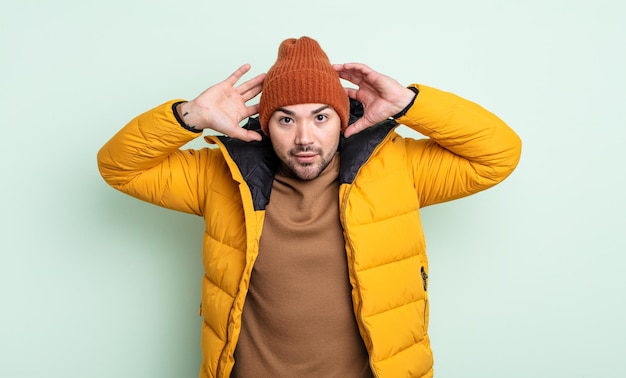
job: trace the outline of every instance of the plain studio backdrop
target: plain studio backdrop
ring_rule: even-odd
[[[133,117],[172,98],[191,99],[247,62],[253,67],[247,78],[267,70],[274,61],[279,43],[286,38],[307,35],[317,39],[334,62],[361,61],[407,85],[416,82],[450,91],[479,103],[509,122],[524,142],[521,164],[503,184],[472,197],[422,210],[430,259],[431,333],[437,377],[585,377],[625,377],[626,329],[626,247],[624,141],[626,137],[626,31],[624,2],[535,0],[520,2],[488,0],[286,1],[114,0],[100,1],[1,1],[0,118],[3,133],[1,153],[0,322],[0,377],[197,377],[200,361],[200,303],[202,219],[141,203],[106,186],[95,166],[97,150]],[[401,133],[421,137],[403,127]],[[202,139],[191,144],[202,148]]]

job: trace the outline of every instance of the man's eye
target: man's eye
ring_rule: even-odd
[[[327,119],[327,116],[323,114],[318,114],[316,117],[317,121],[323,121]]]
[[[293,120],[289,117],[282,117],[281,119],[280,117],[280,122],[284,124],[292,123]]]

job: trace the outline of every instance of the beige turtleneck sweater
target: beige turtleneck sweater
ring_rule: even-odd
[[[260,244],[259,254],[252,273],[250,287],[243,311],[242,329],[235,354],[235,366],[231,377],[324,377],[360,378],[372,376],[366,351],[354,318],[343,235],[339,220],[338,185],[339,160],[338,154],[318,178],[308,181],[301,181],[286,169],[279,170],[274,181]]]

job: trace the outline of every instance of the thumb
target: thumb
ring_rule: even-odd
[[[349,98],[356,99],[357,99],[357,89],[356,89],[349,87],[344,87],[344,90],[346,94]]]
[[[237,139],[247,142],[254,141],[262,141],[262,136],[258,132],[251,130],[246,129],[242,127],[237,124],[232,126],[228,131],[224,133],[226,136]]]
[[[246,142],[255,141],[262,141],[262,137],[258,132],[251,130],[244,129],[240,127],[237,129],[240,130],[239,135],[232,137],[242,140]]]
[[[347,127],[344,132],[344,137],[348,138],[353,135],[358,133],[367,127],[364,121],[362,117]]]

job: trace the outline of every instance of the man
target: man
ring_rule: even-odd
[[[287,39],[280,45],[276,64],[267,72],[237,86],[238,81],[250,68],[247,64],[191,101],[170,101],[135,118],[106,144],[98,154],[100,173],[111,186],[135,197],[171,209],[203,216],[206,224],[203,249],[204,278],[202,285],[202,364],[200,377],[431,377],[433,362],[428,335],[428,266],[419,208],[463,197],[491,187],[506,178],[518,163],[522,144],[516,134],[492,113],[458,96],[421,85],[403,86],[393,79],[357,63],[333,65],[314,39]],[[212,129],[228,136],[205,138],[219,147],[184,151],[179,148],[206,130]],[[393,129],[401,123],[429,137],[418,140],[400,137]],[[342,88],[340,78],[355,84],[356,88]],[[259,105],[246,104],[261,92]],[[240,122],[248,117],[247,126],[240,128]]]

